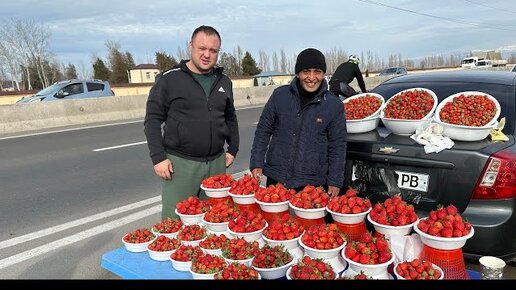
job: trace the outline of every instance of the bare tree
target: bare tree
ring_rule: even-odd
[[[276,52],[274,51],[271,58],[272,62],[272,69],[276,71],[280,71],[280,69],[278,57]]]
[[[260,49],[259,52],[259,68],[263,71],[270,71],[270,64],[269,57],[266,52]]]
[[[21,67],[19,64],[19,60],[11,46],[8,46],[0,37],[0,68],[5,71],[4,77],[7,77],[7,71],[12,84],[13,89],[16,85],[16,90],[20,90],[19,79],[19,74],[22,73],[19,68]],[[0,29],[0,33],[2,32]]]
[[[287,72],[287,57],[285,52],[283,48],[280,51],[280,71],[283,72]]]

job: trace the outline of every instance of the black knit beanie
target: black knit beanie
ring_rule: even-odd
[[[318,50],[313,48],[308,48],[299,53],[296,63],[295,68],[295,74],[297,74],[301,71],[305,69],[312,69],[310,68],[320,69],[326,73],[326,64],[324,55]]]

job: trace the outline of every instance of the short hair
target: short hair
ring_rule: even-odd
[[[191,41],[193,41],[196,35],[200,32],[202,32],[209,36],[214,35],[216,35],[221,43],[221,39],[220,35],[216,29],[210,26],[203,25],[201,26],[200,26],[194,30],[191,37]]]

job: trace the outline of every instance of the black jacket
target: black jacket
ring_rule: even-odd
[[[343,105],[337,96],[327,90],[326,82],[322,83],[322,87],[318,94],[305,106],[301,107],[300,97],[296,79],[292,79],[291,84],[275,89],[265,106],[262,112],[256,131],[251,152],[250,169],[262,168],[265,175],[283,184],[288,188],[295,188],[308,185],[325,185],[342,187],[344,176],[344,169],[346,154],[346,124]]]
[[[340,82],[344,82],[348,84],[353,81],[354,78],[356,78],[359,86],[363,94],[366,92],[366,87],[359,66],[352,62],[348,61],[339,65],[334,73],[331,78],[329,83],[330,85],[330,90],[333,91],[333,87]],[[335,86],[338,88],[338,85]]]
[[[235,156],[239,147],[239,139],[238,126],[234,104],[231,79],[222,74],[224,68],[214,68],[216,79],[207,98],[202,86],[195,79],[186,65],[187,60],[182,60],[178,66],[159,75],[150,91],[146,106],[146,114],[144,123],[146,136],[151,158],[154,165],[166,159],[166,153],[181,157],[186,159],[198,161],[210,161],[221,155],[224,151],[225,142],[228,142],[228,152]],[[162,138],[161,126],[165,124]]]

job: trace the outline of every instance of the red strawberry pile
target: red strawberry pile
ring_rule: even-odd
[[[338,280],[370,280],[374,279],[370,276],[367,276],[363,271],[359,271],[361,272],[353,276],[344,276],[337,279]]]
[[[277,245],[273,247],[269,244],[265,244],[264,247],[260,248],[257,252],[254,259],[253,258],[252,266],[259,268],[263,268],[268,269],[281,267],[289,263],[293,260],[293,256],[286,250],[283,245]]]
[[[371,219],[376,222],[383,225],[397,226],[401,226],[411,224],[415,222],[418,218],[413,205],[407,205],[407,203],[401,199],[400,195],[395,195],[391,198],[387,198],[383,203],[377,203],[373,208],[369,214]]]
[[[428,261],[417,259],[410,261],[406,261],[399,263],[395,269],[396,273],[400,276],[407,280],[436,280],[440,278],[443,274],[437,269],[433,268],[432,263]]]
[[[299,224],[296,220],[292,219],[286,220],[275,220],[264,230],[263,234],[267,239],[279,241],[287,240],[291,240],[296,238],[302,235],[305,229],[303,225]]]
[[[153,224],[152,230],[157,233],[168,234],[177,232],[182,228],[183,224],[181,220],[177,218],[167,218],[161,222],[154,225]]]
[[[360,97],[351,99],[344,104],[345,113],[346,117],[346,120],[352,120],[363,119],[371,115],[377,111],[380,107],[382,103],[381,99],[375,96],[371,95],[365,95]]]
[[[213,189],[226,188],[230,187],[231,183],[235,181],[234,180],[233,177],[229,174],[224,173],[226,174],[221,174],[209,177],[205,179],[201,182],[203,186],[203,187]]]
[[[209,254],[205,254],[194,258],[192,261],[191,271],[200,274],[213,274],[221,271],[227,267],[227,263],[222,257],[214,255]]]
[[[313,226],[306,230],[304,234],[300,237],[303,244],[311,248],[322,250],[334,249],[339,247],[345,243],[345,239],[343,234],[335,223],[330,224],[324,224]]]
[[[470,232],[472,227],[471,223],[463,220],[457,209],[453,204],[446,207],[440,207],[435,211],[431,211],[428,218],[419,220],[417,227],[423,232],[433,236],[449,238],[467,236]]]
[[[220,249],[227,243],[229,242],[229,239],[224,235],[220,235],[209,234],[207,238],[200,242],[199,245],[201,248],[213,250]]]
[[[344,251],[345,257],[355,262],[362,264],[382,264],[388,262],[392,258],[392,254],[390,250],[389,245],[386,239],[382,237],[373,237],[370,232],[365,232],[358,241],[353,241],[347,244]]]
[[[255,199],[262,202],[269,203],[276,203],[288,201],[295,193],[295,190],[285,188],[281,183],[277,183],[279,184],[269,186],[265,188],[260,187],[256,190],[255,195]]]
[[[179,240],[175,238],[168,238],[164,236],[158,236],[158,238],[156,239],[150,244],[147,247],[149,250],[162,252],[166,251],[170,251],[178,249],[181,244]]]
[[[238,263],[230,263],[223,271],[216,274],[214,278],[216,280],[258,280],[258,272],[253,268],[251,268],[244,264]]]
[[[171,254],[171,259],[172,259],[176,261],[186,262],[191,261],[195,258],[199,256],[204,255],[204,253],[200,247],[198,246],[185,245],[181,245],[176,251]]]
[[[427,92],[423,90],[413,90],[400,93],[396,95],[388,102],[383,110],[384,112],[384,117],[396,119],[419,120],[426,116],[432,109],[434,104],[434,100],[432,96]]]
[[[257,231],[265,228],[266,224],[266,220],[264,218],[261,213],[256,213],[253,211],[243,211],[238,215],[236,219],[229,221],[228,228],[232,231],[238,233],[248,233]]]
[[[259,187],[259,183],[258,179],[254,178],[250,175],[249,174],[245,174],[244,176],[231,184],[231,189],[230,187],[229,191],[231,194],[240,195],[250,195],[254,194]]]
[[[133,243],[135,244],[148,242],[156,238],[156,236],[147,228],[143,228],[141,229],[137,229],[134,231],[127,234],[123,237],[123,240],[128,243]]]
[[[257,241],[253,241],[252,243],[247,241],[243,238],[238,238],[234,239],[230,239],[229,242],[222,246],[222,257],[233,260],[244,260],[249,259],[255,256],[259,249],[259,245]]]
[[[308,256],[303,256],[302,260],[292,266],[290,274],[290,278],[294,280],[333,280],[336,278],[336,274],[330,264],[325,262],[321,259],[313,259]]]
[[[204,219],[205,221],[213,223],[224,223],[234,219],[239,216],[239,211],[237,206],[228,202],[218,203],[211,207],[211,209],[205,214]]]
[[[187,225],[182,228],[179,232],[177,236],[177,238],[183,241],[195,241],[203,239],[207,236],[207,232],[205,228],[200,226],[196,224],[192,225]]]
[[[443,122],[458,125],[481,127],[486,125],[495,117],[497,110],[495,103],[485,95],[472,95],[466,96],[462,94],[444,105],[439,113],[439,117]]]
[[[290,199],[290,203],[295,207],[304,209],[317,208],[324,208],[327,206],[330,196],[326,193],[322,187],[317,187],[310,185],[306,185],[301,191],[297,193]]]
[[[331,211],[338,213],[347,214],[356,214],[365,212],[372,207],[371,203],[369,199],[363,199],[357,196],[356,191],[351,188],[346,191],[345,195],[338,196],[330,199],[327,208]]]
[[[201,214],[208,211],[210,209],[210,205],[208,201],[201,200],[200,201],[198,197],[193,196],[189,196],[188,198],[176,204],[176,208],[178,212],[178,213],[188,215],[194,215]]]

